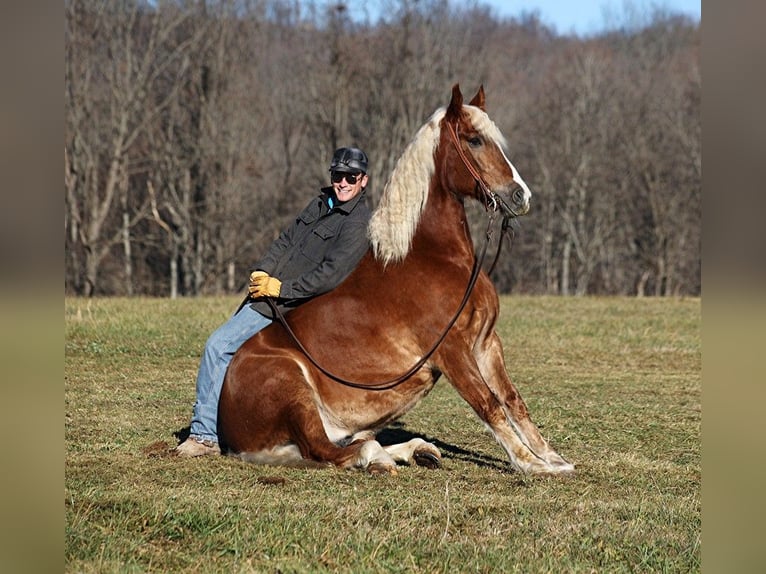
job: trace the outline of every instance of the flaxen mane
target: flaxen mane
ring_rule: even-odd
[[[386,184],[379,204],[372,215],[368,229],[368,233],[375,257],[385,265],[391,262],[399,261],[407,255],[421,215],[426,205],[431,177],[434,171],[434,152],[439,142],[440,124],[446,113],[446,106],[437,110],[420,129],[405,150],[395,166]],[[464,106],[463,109],[468,112],[473,126],[486,137],[491,139],[504,148],[505,140],[501,133],[486,113],[473,106]]]
[[[420,129],[405,150],[395,166],[387,182],[379,204],[372,215],[369,225],[368,232],[375,257],[385,264],[403,259],[408,252],[421,214],[426,205],[429,184],[434,170],[434,153],[439,141],[439,123],[445,114],[446,108],[439,108]]]

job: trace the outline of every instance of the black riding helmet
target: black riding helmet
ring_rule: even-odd
[[[338,148],[334,153],[329,170],[331,172],[356,173],[361,172],[366,174],[368,165],[368,158],[364,151],[358,148],[348,147]]]

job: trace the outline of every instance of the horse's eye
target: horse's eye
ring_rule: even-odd
[[[482,145],[482,139],[476,136],[468,139],[468,142],[471,147],[478,147]]]

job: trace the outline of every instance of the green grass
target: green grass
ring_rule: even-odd
[[[559,452],[578,466],[575,476],[566,479],[525,477],[512,472],[500,447],[445,379],[439,382],[433,392],[381,437],[407,433],[425,437],[439,446],[445,459],[439,471],[404,466],[396,477],[377,477],[354,471],[255,467],[227,457],[186,460],[165,455],[176,442],[174,434],[189,424],[199,354],[208,334],[225,320],[238,303],[238,298],[65,300],[66,571],[73,572],[356,572],[691,572],[700,571],[701,501],[701,352],[699,299],[670,299],[503,297],[499,330],[505,346],[508,369],[541,430]]]

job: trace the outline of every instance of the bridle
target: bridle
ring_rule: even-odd
[[[486,209],[495,212],[500,207],[504,214],[504,219],[510,219],[518,217],[519,214],[500,197],[491,190],[478,171],[468,159],[460,144],[456,126],[446,122],[447,128],[459,157],[464,165],[476,182],[477,189],[481,191],[481,196]]]
[[[476,182],[477,186],[482,193],[485,207],[490,214],[484,242],[480,255],[474,258],[471,274],[463,297],[458,309],[429,351],[403,374],[385,381],[369,383],[359,383],[345,379],[329,371],[316,360],[300,341],[286,320],[283,314],[272,297],[265,298],[274,316],[308,360],[321,372],[329,378],[345,386],[370,391],[380,391],[392,389],[407,380],[423,367],[446,337],[465,307],[480,274],[488,246],[492,237],[495,215],[499,207],[504,213],[497,253],[487,274],[491,274],[499,258],[504,236],[510,231],[513,239],[512,220],[518,215],[502,199],[492,192],[482,177],[468,159],[460,146],[456,128],[447,122],[448,128],[459,157]],[[240,308],[248,301],[248,294]]]

